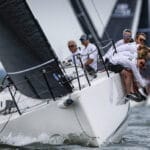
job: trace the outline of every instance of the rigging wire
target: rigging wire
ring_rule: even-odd
[[[7,126],[7,125],[9,122],[13,114],[14,113],[10,113],[10,114],[7,121],[6,122],[2,128],[1,127],[0,133],[2,133],[5,129]],[[21,92],[18,98],[17,103],[18,104],[21,98]],[[15,94],[16,96],[16,93]]]
[[[98,11],[94,2],[94,0],[91,0],[93,6],[95,10],[99,20],[100,20],[101,23],[104,29],[104,33],[106,34],[107,39],[111,39],[109,33],[107,32],[107,28],[105,31],[105,26],[102,19],[101,18],[101,17]]]
[[[9,116],[8,120],[6,122],[2,128],[1,127],[0,134],[1,134],[5,129],[10,120],[12,116],[12,112]]]

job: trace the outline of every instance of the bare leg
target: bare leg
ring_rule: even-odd
[[[125,87],[126,92],[127,94],[136,92],[134,90],[133,81],[133,77],[132,72],[127,70],[123,70],[121,73],[121,76],[123,80]]]

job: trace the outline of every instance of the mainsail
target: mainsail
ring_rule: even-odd
[[[72,92],[72,88],[66,79],[59,65],[59,61],[52,48],[45,36],[37,21],[34,17],[27,4],[25,0],[0,0],[0,40],[1,38],[0,47],[0,58],[7,72],[14,72],[32,67],[43,63],[52,59],[51,63],[45,65],[45,66],[25,72],[16,74],[12,74],[10,75],[17,87],[20,91],[28,96],[42,98],[48,98],[52,97],[53,92],[54,97],[62,96],[68,93]],[[48,82],[47,84],[44,78],[45,74]],[[52,93],[49,90],[48,83],[52,91]]]
[[[70,40],[76,40],[78,47],[80,44],[79,38],[83,33],[82,29],[78,21],[70,4],[70,0],[44,0],[44,2],[41,0],[26,0],[27,3],[34,16],[38,21],[39,24],[48,40],[51,44],[60,60],[63,60],[71,54],[69,50],[68,51],[67,42]]]

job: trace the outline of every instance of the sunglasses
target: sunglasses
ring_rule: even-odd
[[[127,35],[123,35],[123,39],[128,40],[132,39],[131,38],[131,36]]]
[[[77,46],[75,45],[69,45],[68,47],[70,48],[75,47]]]
[[[140,65],[143,69],[145,65],[145,62],[140,62]]]
[[[139,41],[144,42],[147,40],[140,38]]]
[[[123,35],[124,38],[131,38],[133,36],[129,35]]]

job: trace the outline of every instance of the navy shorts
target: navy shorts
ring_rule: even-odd
[[[115,65],[109,62],[107,66],[109,68],[107,69],[116,73],[120,73],[124,68],[122,65],[118,64]]]

